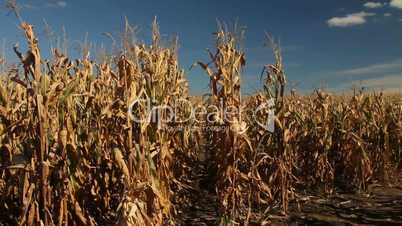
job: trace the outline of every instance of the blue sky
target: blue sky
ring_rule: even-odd
[[[125,15],[131,24],[139,26],[138,39],[148,39],[152,20],[157,15],[162,34],[166,37],[178,34],[180,45],[179,55],[181,65],[186,69],[192,93],[198,95],[208,91],[208,77],[198,68],[188,70],[193,63],[199,60],[207,61],[206,48],[213,48],[213,33],[216,29],[216,19],[229,23],[237,21],[246,28],[246,38],[244,43],[247,60],[246,68],[243,72],[243,92],[250,93],[260,88],[259,75],[264,64],[272,63],[271,51],[264,47],[264,33],[268,32],[280,40],[283,51],[286,72],[290,83],[290,88],[294,87],[299,90],[308,91],[322,86],[339,91],[348,90],[353,83],[376,89],[399,90],[402,86],[402,0],[375,0],[371,1],[355,0],[251,0],[247,1],[233,0],[206,0],[202,1],[192,0],[150,0],[146,1],[134,0],[63,0],[20,0],[23,18],[33,24],[38,33],[42,49],[48,46],[43,30],[43,19],[47,20],[49,24],[58,35],[62,35],[61,26],[65,27],[70,43],[84,39],[87,31],[89,40],[97,45],[103,44],[109,47],[110,41],[101,33],[106,32],[117,34],[122,30]],[[13,42],[23,42],[22,34],[17,27],[18,21],[3,9],[0,14],[0,43],[4,42],[9,61],[17,60],[11,55]],[[0,0],[2,6],[6,0]]]

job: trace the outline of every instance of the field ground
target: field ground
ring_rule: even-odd
[[[374,183],[368,186],[367,192],[357,193],[344,193],[338,190],[332,196],[323,196],[317,193],[313,194],[298,194],[297,202],[291,202],[289,213],[286,217],[282,214],[280,208],[274,208],[272,214],[267,215],[269,219],[266,223],[269,225],[288,226],[305,225],[326,225],[330,226],[351,225],[402,225],[402,180],[400,179],[387,186]],[[218,201],[212,186],[208,181],[208,175],[205,162],[199,162],[198,167],[193,178],[197,183],[194,190],[190,204],[182,207],[179,211],[180,221],[181,225],[217,225],[219,220],[218,209],[217,205]],[[259,225],[261,224],[251,221],[249,225]],[[402,178],[400,173],[394,178]],[[255,220],[261,216],[254,214]]]

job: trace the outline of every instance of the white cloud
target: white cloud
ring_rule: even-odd
[[[37,9],[38,7],[32,4],[26,3],[27,4],[22,4],[21,7],[27,9]]]
[[[402,70],[402,59],[398,59],[391,62],[370,65],[363,67],[349,69],[337,72],[338,75],[351,75],[349,76],[358,75],[367,75],[380,74],[387,73],[391,72],[389,71]]]
[[[390,74],[392,75],[387,75],[375,78],[366,79],[364,80],[356,81],[354,82],[359,82],[360,85],[369,89],[380,90],[387,92],[399,92],[399,94],[402,90],[402,74]]]
[[[378,2],[366,2],[364,5],[364,7],[373,9],[374,8],[380,8],[384,6],[382,3]]]
[[[373,16],[376,14],[374,13],[368,13],[363,11],[358,13],[349,14],[343,17],[334,17],[328,20],[327,23],[330,27],[347,27],[351,26],[360,25],[366,23],[366,17]]]
[[[54,1],[48,2],[45,6],[49,8],[65,8],[67,6],[67,2],[65,1],[61,1],[57,0],[59,1]]]
[[[337,85],[337,90],[346,90],[350,88],[354,85],[357,85],[357,87],[363,87],[368,90],[375,90],[384,92],[397,93],[401,93],[402,95],[402,74],[396,73],[392,73],[394,74],[386,74],[358,80],[346,81],[342,82],[338,87]]]
[[[389,17],[393,15],[390,13],[384,13],[384,16],[387,17]]]
[[[56,3],[58,6],[63,8],[67,6],[67,2],[63,1],[57,1],[57,3]]]
[[[401,74],[398,74],[394,75],[387,75],[383,77],[377,78],[367,79],[362,81],[366,84],[366,86],[373,87],[381,87],[379,86],[386,87],[402,87],[402,76]]]
[[[391,0],[390,5],[392,7],[402,9],[402,0]]]

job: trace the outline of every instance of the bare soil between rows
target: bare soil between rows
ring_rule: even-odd
[[[402,183],[398,182],[392,186],[383,186],[379,184],[370,184],[366,192],[354,193],[348,193],[336,192],[330,196],[326,196],[318,194],[302,194],[298,193],[297,201],[292,201],[289,205],[289,211],[286,216],[282,214],[279,207],[275,208],[266,216],[269,220],[264,222],[267,225],[290,226],[305,225],[332,225],[336,226],[357,225],[402,225]],[[180,225],[185,225],[210,226],[219,224],[219,219],[216,195],[213,190],[213,186],[207,179],[202,164],[198,172],[197,187],[191,194],[190,202],[178,211]],[[261,219],[261,214],[253,213],[253,219]],[[261,225],[261,223],[254,220],[249,225]]]

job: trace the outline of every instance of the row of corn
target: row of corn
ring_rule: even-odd
[[[266,37],[273,50],[275,62],[263,67],[263,89],[256,95],[242,99],[241,92],[241,72],[246,63],[245,53],[240,47],[242,32],[229,32],[222,25],[215,34],[217,50],[209,52],[210,63],[197,62],[210,78],[210,96],[203,104],[208,110],[210,106],[219,106],[217,110],[206,114],[207,129],[200,128],[193,119],[180,121],[192,114],[187,81],[177,59],[177,40],[162,44],[156,20],[152,27],[151,42],[147,44],[136,42],[131,35],[133,28],[127,23],[119,51],[94,62],[87,50],[80,59],[72,60],[57,48],[51,48],[52,56],[47,60],[41,59],[38,41],[30,24],[22,22],[21,26],[27,41],[28,51],[23,55],[17,47],[13,49],[21,63],[1,77],[0,88],[0,225],[177,225],[177,212],[194,189],[191,176],[196,166],[200,152],[208,152],[207,165],[212,174],[206,179],[215,185],[221,225],[247,224],[251,221],[266,222],[267,213],[279,206],[284,215],[288,212],[288,204],[298,198],[300,191],[308,190],[331,194],[338,189],[352,191],[365,190],[370,183],[378,181],[391,185],[396,169],[402,167],[402,107],[399,96],[357,93],[351,96],[333,96],[320,91],[308,96],[300,96],[293,92],[286,96],[286,79],[280,48],[270,36]],[[272,123],[274,131],[261,126],[261,122]],[[228,107],[233,111],[229,117],[220,113]],[[169,106],[176,110],[173,121]]]

